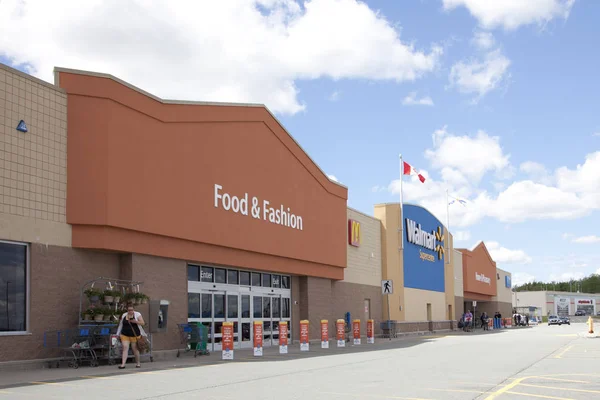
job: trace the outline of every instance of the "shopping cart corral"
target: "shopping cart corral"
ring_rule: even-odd
[[[193,351],[194,357],[197,357],[198,354],[203,355],[208,355],[209,353],[207,348],[208,336],[208,328],[200,323],[186,323],[184,324],[178,324],[178,326],[182,348],[178,349],[177,357],[180,357],[181,351],[188,352]]]

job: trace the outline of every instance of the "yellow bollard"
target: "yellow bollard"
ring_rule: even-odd
[[[593,328],[593,320],[591,316],[589,316],[588,320],[587,324],[588,322],[589,329],[588,333],[592,334],[594,333]]]

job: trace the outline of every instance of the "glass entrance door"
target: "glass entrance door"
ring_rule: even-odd
[[[241,292],[239,298],[241,311],[240,320],[241,331],[240,332],[240,348],[252,348],[252,322],[253,320],[252,315],[253,307],[252,309],[251,295],[247,292]]]
[[[221,329],[224,321],[226,320],[226,292],[209,291],[211,292],[201,292],[201,306],[202,310],[201,323],[208,328],[208,347],[209,351],[221,351],[222,349],[221,345],[222,339]]]

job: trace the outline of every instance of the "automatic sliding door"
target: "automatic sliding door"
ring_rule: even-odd
[[[252,317],[251,296],[247,294],[240,294],[241,314],[241,348],[252,348]]]

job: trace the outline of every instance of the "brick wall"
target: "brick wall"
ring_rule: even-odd
[[[352,319],[361,319],[361,331],[364,337],[366,333],[365,299],[370,299],[370,317],[375,320],[376,333],[379,333],[379,323],[382,319],[382,298],[379,286],[374,286],[334,281],[326,279],[309,277],[298,277],[300,292],[299,301],[301,319],[309,319],[309,333],[311,340],[318,340],[320,336],[320,321],[324,319],[328,320],[330,338],[335,338],[335,323],[337,319],[343,319],[346,312],[350,312]],[[294,321],[294,328],[298,328],[298,321]]]
[[[66,131],[67,99],[66,95],[61,89],[0,64],[0,163],[0,212],[15,215],[57,222],[66,222],[66,187],[67,135]],[[18,132],[16,128],[20,120],[24,120],[28,129],[27,133]]]
[[[365,312],[365,299],[370,299],[370,318],[375,320],[375,333],[379,334],[379,324],[383,319],[383,304],[380,285],[374,286],[343,282],[332,282],[332,288],[334,301],[332,308],[332,320],[340,318],[344,318],[345,312],[350,312],[352,319],[361,319],[361,335],[366,336],[366,325],[367,315]]]
[[[0,361],[37,359],[56,356],[56,352],[44,349],[43,344],[43,331],[73,328],[77,326],[81,288],[84,283],[98,277],[118,278],[119,272],[118,255],[106,253],[55,246],[48,246],[33,244],[30,250],[30,296],[29,335],[19,336],[0,336]]]
[[[352,209],[348,208],[347,213],[348,219],[359,221],[361,238],[359,247],[347,245],[347,267],[344,272],[344,282],[355,283],[380,287],[381,283],[382,269],[381,236],[381,221]]]
[[[188,302],[187,297],[187,261],[136,254],[128,256],[122,256],[121,260],[124,278],[144,282],[139,290],[154,300],[166,300],[170,302],[169,306],[167,332],[153,334],[153,350],[176,349],[180,344],[180,338],[177,323],[187,323]],[[141,312],[147,324],[146,328],[149,329],[149,304],[136,306],[137,311]],[[131,265],[131,278],[127,278],[128,265]]]

